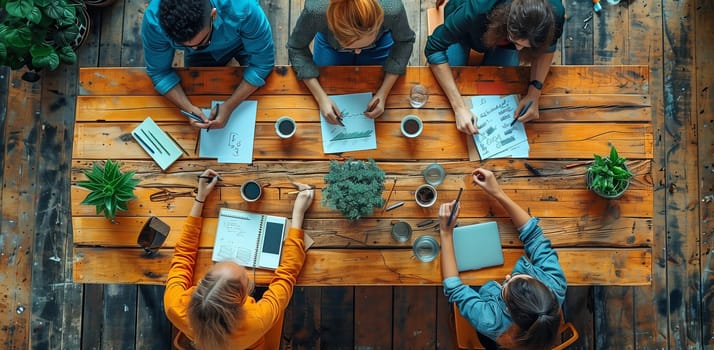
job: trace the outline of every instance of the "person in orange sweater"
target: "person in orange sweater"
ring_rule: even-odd
[[[302,225],[305,212],[312,203],[314,191],[310,186],[303,184],[294,184],[300,191],[295,201],[292,216],[292,224],[284,244],[281,261],[270,284],[259,301],[250,296],[253,282],[249,280],[246,268],[232,262],[221,262],[214,265],[197,285],[193,285],[202,220],[202,213],[204,202],[218,181],[213,181],[219,176],[215,171],[208,169],[199,177],[198,192],[176,247],[169,272],[164,297],[164,307],[168,319],[200,349],[278,349],[284,312],[290,300],[296,280],[304,264],[305,254]]]

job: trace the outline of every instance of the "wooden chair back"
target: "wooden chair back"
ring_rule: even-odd
[[[485,349],[485,347],[481,344],[476,331],[471,325],[461,314],[456,304],[453,304],[453,308],[455,319],[455,325],[457,344],[459,349]],[[561,323],[558,334],[561,340],[561,343],[553,348],[553,350],[562,350],[573,344],[579,337],[577,330],[571,322],[565,322],[563,314],[561,312]]]

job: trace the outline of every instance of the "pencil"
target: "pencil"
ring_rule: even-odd
[[[451,212],[450,215],[450,216],[447,222],[447,227],[451,226],[451,224],[457,209],[459,205],[461,195],[462,195],[463,188],[460,188],[460,189]]]
[[[514,119],[510,125],[512,127],[518,120],[521,117],[526,113],[531,106],[533,102],[533,100],[529,100],[529,101],[523,109],[522,108],[517,118]]]
[[[201,118],[197,115],[191,112],[185,110],[181,110],[179,111],[187,117],[201,123],[203,122],[203,119]]]

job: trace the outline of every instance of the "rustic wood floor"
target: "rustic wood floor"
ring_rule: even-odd
[[[652,181],[655,185],[654,256],[656,261],[650,287],[576,287],[568,291],[566,311],[582,335],[573,349],[712,349],[714,300],[714,219],[714,86],[714,67],[706,63],[714,52],[714,3],[710,0],[623,0],[617,7],[603,2],[604,11],[593,16],[591,0],[566,0],[567,23],[555,59],[555,64],[645,64],[650,66],[650,95],[655,121],[655,162]],[[20,73],[0,68],[0,142],[2,171],[0,193],[0,342],[2,349],[169,349],[170,326],[163,315],[161,300],[163,288],[154,286],[116,285],[79,285],[71,282],[72,235],[69,208],[69,174],[77,82],[77,65],[45,73],[41,81],[31,84],[20,80]],[[343,288],[298,288],[287,314],[284,331],[286,348],[363,349],[454,348],[449,311],[439,287],[347,287]],[[111,7],[92,11],[91,38],[80,50],[80,66],[143,66],[139,23],[148,0],[120,0]],[[260,0],[273,25],[277,64],[288,64],[284,44],[302,6],[303,0]],[[424,65],[423,51],[426,29],[425,9],[434,5],[432,0],[403,0],[410,11],[410,25],[419,31],[411,65]]]

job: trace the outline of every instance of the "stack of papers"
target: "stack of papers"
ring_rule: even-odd
[[[376,149],[376,137],[375,124],[374,120],[364,115],[367,106],[372,97],[372,93],[357,93],[359,94],[336,95],[329,97],[334,101],[342,115],[342,122],[345,126],[331,124],[327,122],[323,115],[320,116],[323,145],[323,149],[324,153],[337,153],[363,150]]]
[[[518,95],[512,95],[500,96],[496,95],[485,95],[481,96],[472,96],[472,106],[471,111],[478,117],[477,126],[479,133],[472,136],[477,147],[481,159],[510,157],[515,158],[528,158],[530,148],[523,124],[518,122],[511,126],[514,119],[514,114],[518,106]]]
[[[207,130],[203,128],[200,132],[200,146],[199,157],[204,158],[217,158],[219,163],[244,163],[248,164],[252,162],[254,139],[256,124],[257,101],[252,101],[246,100],[233,110],[229,119],[224,128]],[[204,115],[209,116],[212,109],[203,109]],[[223,102],[221,101],[212,101],[212,108]]]
[[[146,152],[152,157],[162,170],[166,170],[169,166],[181,156],[182,150],[172,138],[162,130],[159,127],[150,117],[148,117],[132,131],[132,135]]]

